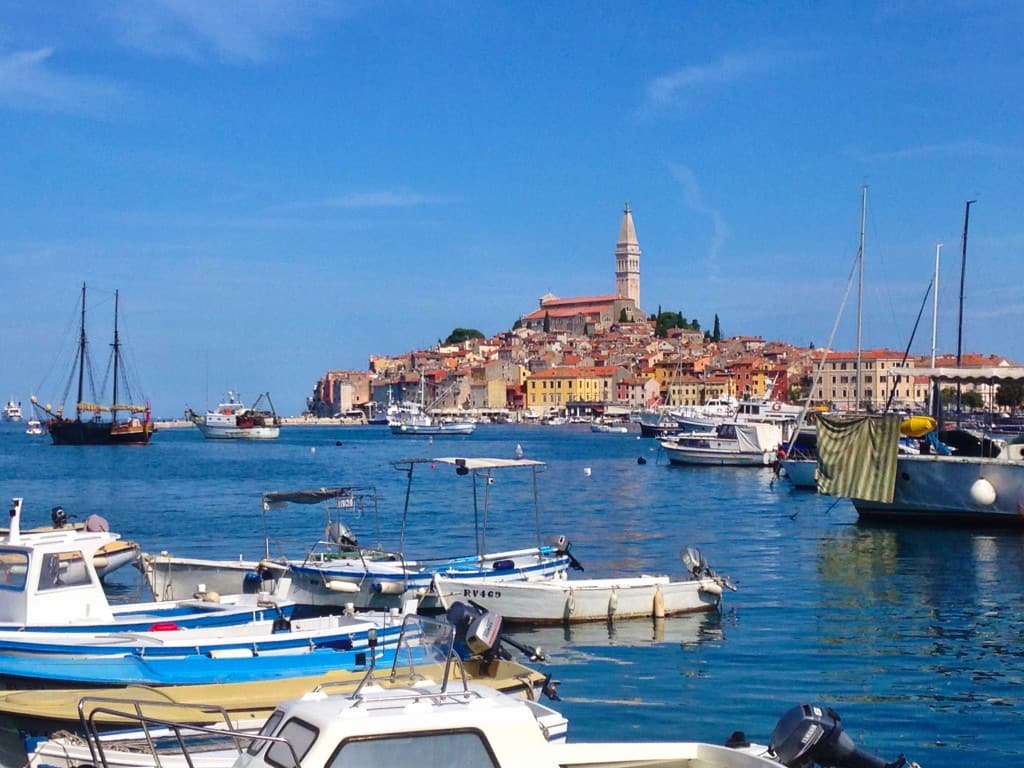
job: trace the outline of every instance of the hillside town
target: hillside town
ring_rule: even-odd
[[[435,415],[471,417],[483,421],[521,421],[535,419],[613,417],[664,406],[702,405],[713,400],[769,400],[815,404],[841,411],[894,409],[922,411],[929,399],[928,377],[891,379],[889,369],[932,366],[931,356],[908,356],[890,349],[851,351],[797,346],[756,336],[721,337],[717,315],[711,331],[701,331],[699,323],[672,312],[645,313],[640,304],[640,249],[632,212],[626,203],[615,249],[615,294],[560,299],[550,293],[541,297],[537,308],[521,316],[513,328],[485,339],[479,332],[456,333],[434,347],[393,356],[372,356],[367,370],[330,370],[316,382],[308,402],[309,415],[361,421],[378,419],[398,403],[414,403]],[[935,366],[1003,367],[1015,364],[999,355],[970,354],[937,356]],[[980,384],[969,386],[965,405],[996,407],[995,386]]]

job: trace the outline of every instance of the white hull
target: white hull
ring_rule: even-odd
[[[196,425],[206,439],[236,439],[259,440],[278,439],[280,432],[280,428],[276,426],[266,427],[253,427],[241,428],[234,426],[213,425],[198,423]]]
[[[997,524],[1024,524],[1024,461],[965,457],[948,457],[928,454],[924,455],[902,455],[898,457],[893,503],[889,504],[857,499],[851,499],[859,515],[865,518],[913,519],[940,522],[987,522]],[[975,501],[971,491],[980,480],[985,480],[994,493],[994,501],[990,504],[982,504]]]
[[[156,600],[178,600],[191,598],[203,586],[205,591],[212,591],[222,594],[238,594],[250,589],[255,592],[262,590],[272,592],[273,584],[263,584],[261,579],[250,577],[250,584],[246,584],[247,574],[258,574],[260,563],[256,561],[223,561],[183,558],[160,554],[156,555],[143,554],[142,559],[143,574]]]
[[[767,466],[771,464],[774,452],[741,452],[735,449],[722,449],[690,447],[671,447],[663,443],[662,446],[670,462],[674,464],[689,464],[727,466]]]
[[[424,424],[412,424],[398,423],[390,424],[392,434],[399,435],[416,435],[427,436],[450,435],[471,435],[475,430],[477,425],[473,422],[456,422],[452,423]]]
[[[635,618],[654,618],[715,609],[720,604],[722,589],[719,584],[710,578],[687,581],[672,581],[666,576],[646,576],[588,579],[569,579],[559,578],[539,581],[495,583],[481,580],[455,580],[438,576],[433,583],[444,605],[454,601],[472,601],[501,616],[507,621],[542,624],[557,624]]]
[[[784,475],[794,487],[808,489],[817,489],[816,475],[817,461],[813,459],[782,459],[781,463]]]

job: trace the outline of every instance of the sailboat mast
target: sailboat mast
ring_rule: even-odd
[[[113,380],[112,403],[112,421],[116,423],[117,419],[118,385],[120,355],[119,348],[118,316],[119,302],[119,291],[115,290],[115,306],[113,347]]]
[[[962,341],[963,319],[964,293],[969,215],[971,206],[976,200],[967,200],[965,206],[965,211],[962,241],[962,254],[959,299],[958,330],[957,335],[957,367],[961,367],[962,359]],[[957,418],[958,424],[960,419],[962,406],[962,387],[958,381],[957,386]]]
[[[87,340],[85,327],[86,305],[86,285],[83,281],[82,290],[80,330],[78,382],[76,408],[76,417],[80,422],[81,418],[81,404],[83,400],[84,378],[84,370]]]
[[[934,281],[933,288],[933,308],[932,327],[931,350],[931,367],[935,368],[936,360],[937,318],[939,283],[939,275],[940,255],[943,243],[936,244]],[[929,404],[928,413],[935,417],[937,412],[938,392],[937,382],[933,381],[929,393]]]
[[[866,211],[867,185],[862,185],[860,230],[858,257],[858,291],[857,314],[856,351],[856,401],[855,410],[859,410],[862,406],[862,314],[864,271],[864,254]]]

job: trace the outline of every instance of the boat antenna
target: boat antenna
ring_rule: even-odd
[[[958,332],[957,337],[957,367],[961,367],[962,359],[962,340],[964,293],[967,247],[970,206],[977,200],[968,200],[965,205],[964,226],[962,240],[962,254],[959,299]],[[957,381],[957,420],[958,426],[960,421],[962,408],[962,386],[960,381]]]

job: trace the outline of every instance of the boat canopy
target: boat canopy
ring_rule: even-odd
[[[991,367],[969,368],[946,367],[926,368],[889,368],[889,377],[926,377],[937,380],[968,383],[969,382],[981,383],[1006,380],[1024,380],[1024,367],[1014,366],[995,366]]]
[[[543,461],[524,459],[480,458],[465,458],[443,457],[426,460],[435,463],[442,463],[460,467],[465,467],[471,471],[505,468],[545,466]]]
[[[264,492],[263,497],[263,503],[265,509],[282,507],[290,503],[301,504],[315,504],[336,499],[351,499],[356,493],[367,489],[352,487],[337,487],[333,488],[325,488],[277,492]]]

